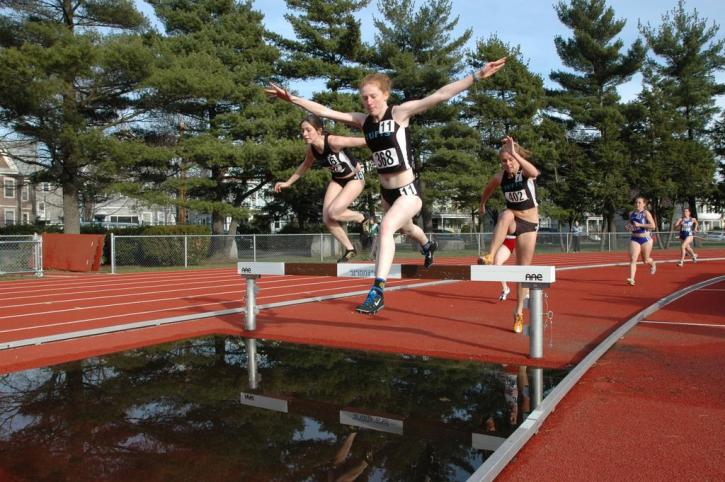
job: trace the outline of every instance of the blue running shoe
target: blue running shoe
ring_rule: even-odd
[[[436,241],[429,241],[426,245],[422,247],[421,252],[425,257],[424,260],[424,267],[426,268],[430,267],[433,263],[433,253],[437,250],[438,244]]]
[[[368,314],[372,315],[384,308],[384,300],[382,292],[377,289],[373,288],[369,292],[364,302],[356,308],[356,312],[364,314]]]

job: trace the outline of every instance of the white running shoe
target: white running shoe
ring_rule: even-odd
[[[650,274],[654,275],[655,274],[657,269],[656,266],[656,262],[653,262],[650,269]]]
[[[507,298],[510,292],[510,289],[507,287],[503,289],[499,297],[499,301],[505,301]]]
[[[683,267],[684,264],[683,261],[681,261],[677,263],[678,268],[679,267]]]
[[[697,263],[698,256],[699,255],[695,254],[693,256],[692,254],[692,259],[693,263]]]

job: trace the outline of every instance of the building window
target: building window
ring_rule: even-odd
[[[109,216],[111,223],[116,224],[139,224],[138,216]]]
[[[42,191],[45,192],[50,192],[50,183],[46,182],[45,182],[43,183],[42,184]]]
[[[11,178],[5,178],[4,181],[4,197],[7,198],[14,198],[15,196],[15,180]]]
[[[5,225],[7,226],[14,225],[15,223],[15,210],[13,209],[5,209],[4,213],[5,217]]]
[[[30,213],[26,212],[22,212],[22,224],[30,224]]]
[[[21,192],[21,200],[24,201],[29,201],[30,189],[30,188],[27,184],[22,187]]]

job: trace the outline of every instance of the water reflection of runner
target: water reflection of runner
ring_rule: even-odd
[[[504,365],[504,369],[496,375],[496,381],[498,396],[493,396],[494,404],[493,410],[484,415],[483,428],[487,433],[499,433],[508,437],[508,430],[504,427],[515,428],[523,422],[531,411],[531,401],[528,375],[526,366]]]
[[[342,444],[337,451],[327,474],[327,478],[328,482],[351,482],[357,480],[371,464],[372,455],[372,451],[368,450],[363,457],[351,457],[351,450],[358,434],[357,430],[348,434],[344,439]]]

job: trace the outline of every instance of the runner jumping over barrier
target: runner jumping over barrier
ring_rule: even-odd
[[[274,190],[278,193],[294,184],[317,161],[321,166],[329,169],[333,177],[326,189],[323,204],[323,220],[329,231],[346,250],[338,262],[346,262],[358,253],[339,222],[354,221],[363,224],[369,219],[364,213],[353,211],[347,207],[361,194],[365,186],[363,172],[360,163],[345,149],[351,147],[361,147],[365,145],[365,139],[361,137],[347,137],[331,135],[324,131],[323,120],[312,114],[305,117],[300,124],[302,138],[308,146],[304,160],[287,181],[275,183]]]
[[[321,117],[332,119],[361,129],[372,152],[373,162],[379,174],[384,215],[380,225],[378,254],[375,280],[365,300],[355,310],[360,313],[374,314],[384,308],[383,294],[386,280],[395,255],[394,233],[400,230],[420,244],[426,268],[433,263],[433,255],[437,247],[436,242],[429,240],[421,228],[412,221],[421,209],[423,201],[420,197],[418,180],[413,170],[412,150],[408,128],[412,117],[425,111],[469,88],[477,81],[493,75],[505,65],[506,58],[489,63],[464,78],[446,85],[424,99],[408,101],[396,106],[388,106],[388,101],[392,85],[389,76],[377,73],[366,76],[360,84],[360,97],[367,114],[356,112],[338,112],[315,102],[291,95],[288,91],[274,84],[266,89],[267,93],[298,106]]]
[[[516,238],[517,265],[530,265],[533,259],[537,236],[539,219],[535,185],[535,180],[539,174],[538,169],[524,157],[530,155],[527,151],[519,146],[511,137],[506,136],[499,154],[501,161],[501,170],[490,179],[481,196],[480,211],[481,216],[485,213],[485,205],[496,188],[500,185],[504,195],[507,209],[500,215],[496,225],[488,254],[480,258],[479,263],[488,265],[493,264],[495,254],[503,243],[510,228],[513,227]],[[525,295],[524,289],[520,283],[517,288],[517,305],[513,313],[513,332],[522,334],[524,324],[523,311]]]

